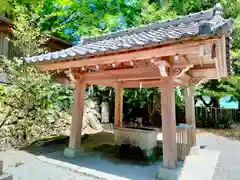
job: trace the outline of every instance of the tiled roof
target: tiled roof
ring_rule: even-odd
[[[159,21],[146,25],[111,33],[105,34],[101,36],[96,37],[84,38],[81,44],[59,51],[45,54],[28,58],[26,58],[26,62],[33,62],[53,60],[55,61],[80,57],[91,55],[121,51],[119,50],[139,48],[151,45],[155,45],[163,43],[167,43],[169,41],[176,40],[189,37],[211,35],[224,34],[231,30],[233,26],[233,19],[225,19],[222,17],[223,9],[221,5],[217,4],[214,8],[196,13],[178,17],[173,19]]]

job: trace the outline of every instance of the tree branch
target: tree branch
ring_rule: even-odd
[[[9,111],[7,115],[5,117],[3,121],[0,125],[0,130],[5,123],[6,123],[7,119],[11,114],[11,111]]]

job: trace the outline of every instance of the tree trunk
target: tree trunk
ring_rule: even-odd
[[[212,104],[212,106],[216,108],[220,108],[220,104],[219,99],[217,96],[211,96],[211,100],[210,104]]]
[[[110,118],[109,113],[109,103],[107,101],[103,101],[101,104],[101,123],[109,123],[109,116]]]

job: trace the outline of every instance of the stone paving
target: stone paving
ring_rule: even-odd
[[[233,140],[229,138],[213,135],[209,134],[204,136],[205,135],[198,136],[197,141],[199,145],[206,149],[215,150],[220,151],[220,155],[219,157],[217,166],[214,175],[213,180],[240,180],[240,141],[238,140]]]
[[[34,156],[26,152],[20,151],[11,151],[7,152],[0,152],[0,159],[4,159],[4,171],[12,174],[14,180],[97,180],[97,178],[92,177],[81,174],[49,164],[39,160]]]

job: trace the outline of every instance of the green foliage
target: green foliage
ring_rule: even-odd
[[[50,75],[47,75],[37,72],[35,68],[25,63],[20,59],[9,60],[5,58],[1,57],[0,62],[1,67],[6,74],[7,72],[8,76],[7,82],[11,85],[5,86],[1,86],[1,105],[2,103],[1,112],[5,115],[0,120],[0,129],[4,128],[6,131],[6,126],[8,127],[6,133],[10,133],[13,139],[17,140],[20,142],[29,142],[38,136],[40,136],[48,132],[48,133],[55,123],[56,119],[59,118],[61,111],[67,111],[72,101],[72,90],[59,84],[54,84],[51,80]],[[6,135],[2,129],[3,135],[7,136]]]
[[[138,26],[142,24],[147,24],[153,22],[157,20],[160,20],[172,18],[177,16],[176,12],[172,11],[169,6],[165,5],[167,6],[160,7],[159,4],[155,3],[151,3],[151,4],[147,1],[142,1],[142,5],[141,12],[136,19],[135,26]]]
[[[64,125],[69,124],[68,114],[64,119],[63,116],[64,112],[69,112],[70,107],[72,104],[73,87],[65,85],[56,84],[52,82],[50,75],[43,74],[37,71],[35,67],[24,62],[20,57],[32,56],[46,51],[44,46],[47,39],[46,34],[42,34],[39,27],[36,26],[36,19],[28,17],[25,7],[16,7],[12,13],[14,14],[13,23],[14,27],[13,31],[13,35],[10,39],[13,46],[13,52],[11,60],[1,57],[0,60],[0,70],[7,74],[7,84],[0,86],[0,112],[1,110],[0,122],[1,136],[0,134],[1,144],[9,144],[17,146],[21,146],[34,140],[38,137],[53,135],[57,135],[68,129]]]
[[[203,128],[230,128],[234,121],[237,121],[237,116],[235,110],[227,109],[210,108],[204,107],[196,107],[196,121],[200,123],[200,127]]]
[[[40,28],[35,26],[35,18],[29,19],[29,16],[25,13],[27,9],[18,7],[14,11],[16,15],[13,20],[13,26],[14,24],[13,32],[13,36],[11,40],[13,45],[14,52],[13,56],[23,57],[27,57],[35,55],[46,52],[47,49],[44,46],[44,45],[48,39],[47,38],[47,33],[43,34],[40,30]]]
[[[130,118],[134,118],[143,116],[145,114],[143,113],[150,115],[156,111],[156,106],[160,104],[158,100],[157,102],[155,97],[157,97],[159,98],[160,93],[158,88],[138,88],[136,89],[126,89],[124,95],[124,116],[125,120],[129,120]]]
[[[28,7],[28,8],[34,5],[40,4],[43,1],[41,0],[1,0],[0,3],[0,12],[5,13],[12,13],[12,12],[16,7],[21,6]]]
[[[196,12],[200,10],[202,5],[202,1],[200,0],[172,0],[171,7],[173,10],[179,14],[186,14],[190,12]]]
[[[4,0],[0,2],[0,6],[14,22],[14,37],[12,40],[15,48],[18,48],[19,56],[30,56],[44,52],[43,45],[47,39],[45,35],[50,34],[72,41],[76,41],[85,36],[92,36],[149,23],[155,21],[173,17],[203,10],[213,7],[218,1],[216,0],[174,0],[168,1],[148,0],[132,0],[128,1],[124,0],[83,0],[79,1],[63,0],[44,0],[40,1],[34,0]],[[4,60],[5,68],[9,75],[11,86],[0,86],[0,100],[5,102],[5,116],[10,112],[17,112],[4,119],[11,122],[20,122],[16,114],[20,114],[26,125],[20,125],[21,132],[28,127],[37,126],[41,127],[45,124],[48,125],[49,119],[55,119],[57,112],[63,110],[67,112],[72,102],[72,87],[53,84],[50,80],[50,76],[40,74],[32,67],[18,59],[11,62]],[[124,96],[124,118],[128,119],[131,117],[142,115],[144,108],[148,115],[149,120],[153,119],[154,113],[159,114],[160,105],[159,98],[160,90],[157,88],[144,89],[139,88],[137,89],[126,89]],[[220,81],[211,81],[197,87],[197,93],[202,94],[213,95],[217,97],[221,97],[230,94],[239,100],[239,81],[238,76],[234,76]],[[233,45],[232,49],[234,58],[233,67],[236,74],[240,73],[239,66],[240,55],[239,51],[240,37],[239,24],[240,5],[239,0],[221,0],[225,10],[226,18],[232,17],[236,19],[236,29],[233,34]],[[113,102],[114,98],[114,90],[111,88],[93,86],[89,88],[89,96],[100,101],[106,101]],[[177,115],[183,114],[183,100],[182,93],[176,93]],[[17,120],[12,121],[12,118]]]
[[[48,31],[52,34],[63,38],[69,40],[79,40],[80,37],[98,35],[107,32],[115,31],[126,28],[148,23],[154,21],[176,16],[176,13],[170,10],[167,6],[162,8],[156,3],[149,3],[148,0],[139,1],[135,0],[130,1],[120,0],[104,0],[100,1],[96,0],[91,0],[71,1],[67,0],[63,1],[55,0],[44,0],[42,4],[31,8],[32,12],[31,16],[37,17],[38,20],[38,24],[42,31]]]
[[[96,0],[89,1],[87,0],[75,1],[71,1],[45,0],[42,5],[41,9],[38,13],[41,27],[43,31],[47,30],[56,35],[61,37],[65,39],[73,40],[80,37],[85,36],[97,35],[101,34],[105,32],[114,31],[125,27],[134,25],[135,19],[136,14],[139,14],[140,8],[138,1],[132,1],[131,3],[127,3],[123,0],[104,0],[100,1]]]

